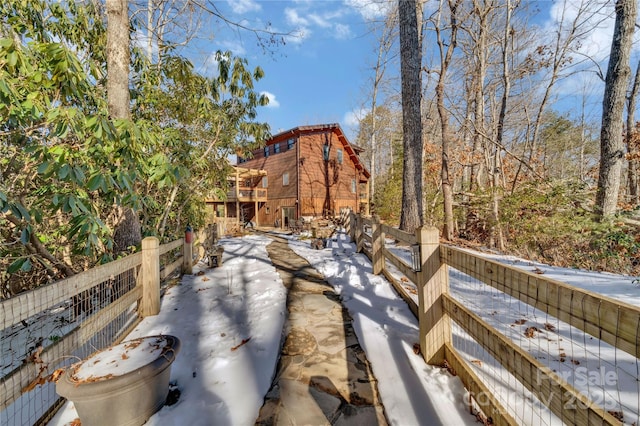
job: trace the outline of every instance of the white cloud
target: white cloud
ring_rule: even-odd
[[[357,109],[350,111],[346,112],[343,118],[343,122],[346,126],[351,127],[357,127],[360,125],[360,121],[366,116],[367,110],[363,108],[359,108],[361,109]]]
[[[351,31],[349,26],[344,24],[337,24],[335,25],[334,34],[335,38],[340,39],[346,39],[350,37],[351,35]]]
[[[354,9],[367,21],[386,16],[393,7],[393,3],[387,0],[344,0],[344,4],[349,7]]]
[[[228,3],[234,13],[239,14],[243,14],[249,12],[254,12],[259,11],[263,8],[259,3],[253,0],[229,0]]]
[[[266,91],[263,91],[259,94],[266,96],[269,100],[269,104],[268,102],[267,108],[277,108],[281,105],[280,104],[277,100],[275,95],[271,93]]]
[[[233,40],[225,40],[219,42],[220,50],[225,51],[230,51],[235,56],[241,56],[239,57],[245,56],[247,52],[245,48],[241,42]]]
[[[307,28],[299,28],[294,30],[291,34],[284,36],[286,43],[291,44],[297,45],[301,44],[311,36],[312,32]]]
[[[567,0],[556,0],[549,10],[549,20],[544,27],[544,33],[551,37],[556,37],[557,31],[562,31],[565,38],[569,32],[584,34],[579,42],[579,46],[576,50],[581,54],[599,62],[607,58],[610,52],[611,43],[615,22],[614,7],[613,3],[606,3],[596,2],[588,4]],[[573,26],[577,26],[577,30],[572,31]]]
[[[292,25],[305,27],[309,25],[309,21],[305,18],[300,16],[296,9],[289,8],[285,8],[285,17],[288,23]]]
[[[328,28],[332,26],[332,24],[329,20],[324,17],[317,14],[310,14],[309,16],[309,20],[310,20],[316,25],[322,28]]]

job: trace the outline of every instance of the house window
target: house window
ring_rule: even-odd
[[[323,155],[324,161],[329,161],[329,157],[330,147],[329,145],[323,145]]]
[[[268,157],[269,155],[269,148],[270,148],[269,146],[265,146],[264,149],[264,157]]]
[[[351,191],[352,193],[356,193],[356,179],[352,179],[351,187]]]
[[[343,162],[343,153],[342,149],[338,149],[337,152],[337,162],[340,164],[344,163]]]
[[[289,150],[293,149],[295,141],[293,138],[287,141],[287,149]]]
[[[264,188],[268,188],[268,178],[269,177],[265,176],[263,177],[262,178],[262,187]]]
[[[289,184],[289,174],[288,172],[284,172],[283,175],[283,183],[282,181],[283,186],[288,186]]]
[[[276,154],[280,152],[280,144],[278,143],[277,142],[274,146],[274,154]]]

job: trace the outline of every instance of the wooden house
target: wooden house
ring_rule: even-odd
[[[368,211],[368,183],[370,174],[358,156],[362,149],[350,143],[338,123],[317,125],[301,126],[277,134],[267,141],[264,147],[253,152],[251,158],[238,158],[238,166],[250,170],[260,170],[267,173],[259,178],[257,189],[266,189],[268,196],[265,201],[249,203],[244,207],[245,218],[258,225],[269,226],[287,226],[293,220],[337,216],[341,209],[347,208],[357,211]]]

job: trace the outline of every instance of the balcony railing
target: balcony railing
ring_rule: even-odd
[[[267,190],[268,189],[264,188],[239,187],[237,197],[235,188],[232,188],[227,194],[227,201],[251,202],[255,201],[262,202],[266,202],[268,199],[267,194]]]

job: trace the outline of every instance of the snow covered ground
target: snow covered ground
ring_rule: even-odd
[[[225,247],[223,267],[209,269],[201,264],[194,268],[194,275],[183,277],[181,285],[169,289],[162,301],[162,312],[157,316],[145,319],[132,334],[131,338],[163,333],[178,336],[182,342],[182,349],[172,367],[172,379],[182,394],[176,404],[164,407],[149,420],[148,425],[250,425],[254,423],[276,368],[286,311],[286,291],[266,252],[270,239],[258,234],[219,241]],[[475,419],[468,411],[465,392],[458,379],[439,368],[428,366],[413,351],[413,344],[418,342],[418,324],[406,305],[394,292],[384,277],[372,275],[370,261],[362,254],[357,254],[345,233],[337,233],[325,250],[311,250],[308,239],[289,237],[289,246],[321,272],[340,295],[354,320],[354,328],[376,375],[380,393],[390,423],[405,426],[424,424],[475,424]],[[517,337],[520,343],[535,351],[544,344],[549,353],[558,352],[556,358],[544,361],[562,367],[568,366],[575,379],[579,365],[594,369],[592,351],[610,351],[600,343],[596,348],[589,347],[589,338],[537,313],[533,309],[507,299],[452,270],[450,283],[452,293],[488,317],[496,319],[493,323]],[[500,382],[517,388],[504,394],[508,405],[522,411],[516,418],[524,424],[554,424],[557,419],[552,415],[527,408],[524,403],[526,396],[490,358],[468,340],[460,330],[455,330],[454,343],[469,361],[495,386],[496,392],[505,392]],[[493,256],[499,260],[524,268],[541,268],[549,276],[640,305],[640,290],[631,277],[552,268],[507,257]],[[637,361],[624,358],[624,354],[616,350],[606,356],[605,372],[614,370],[618,377],[611,390],[629,402],[629,407],[624,408],[625,420],[638,413]],[[526,320],[543,328],[547,320],[556,330],[539,333],[536,339],[520,337],[525,323],[514,325],[517,320]],[[77,417],[73,404],[69,401],[49,425],[67,425]],[[574,338],[577,343],[565,344],[564,338]],[[560,349],[565,353],[565,362],[560,362]],[[584,364],[574,364],[571,360],[585,359]],[[635,367],[634,384],[628,378]],[[520,395],[521,401],[509,402]]]

